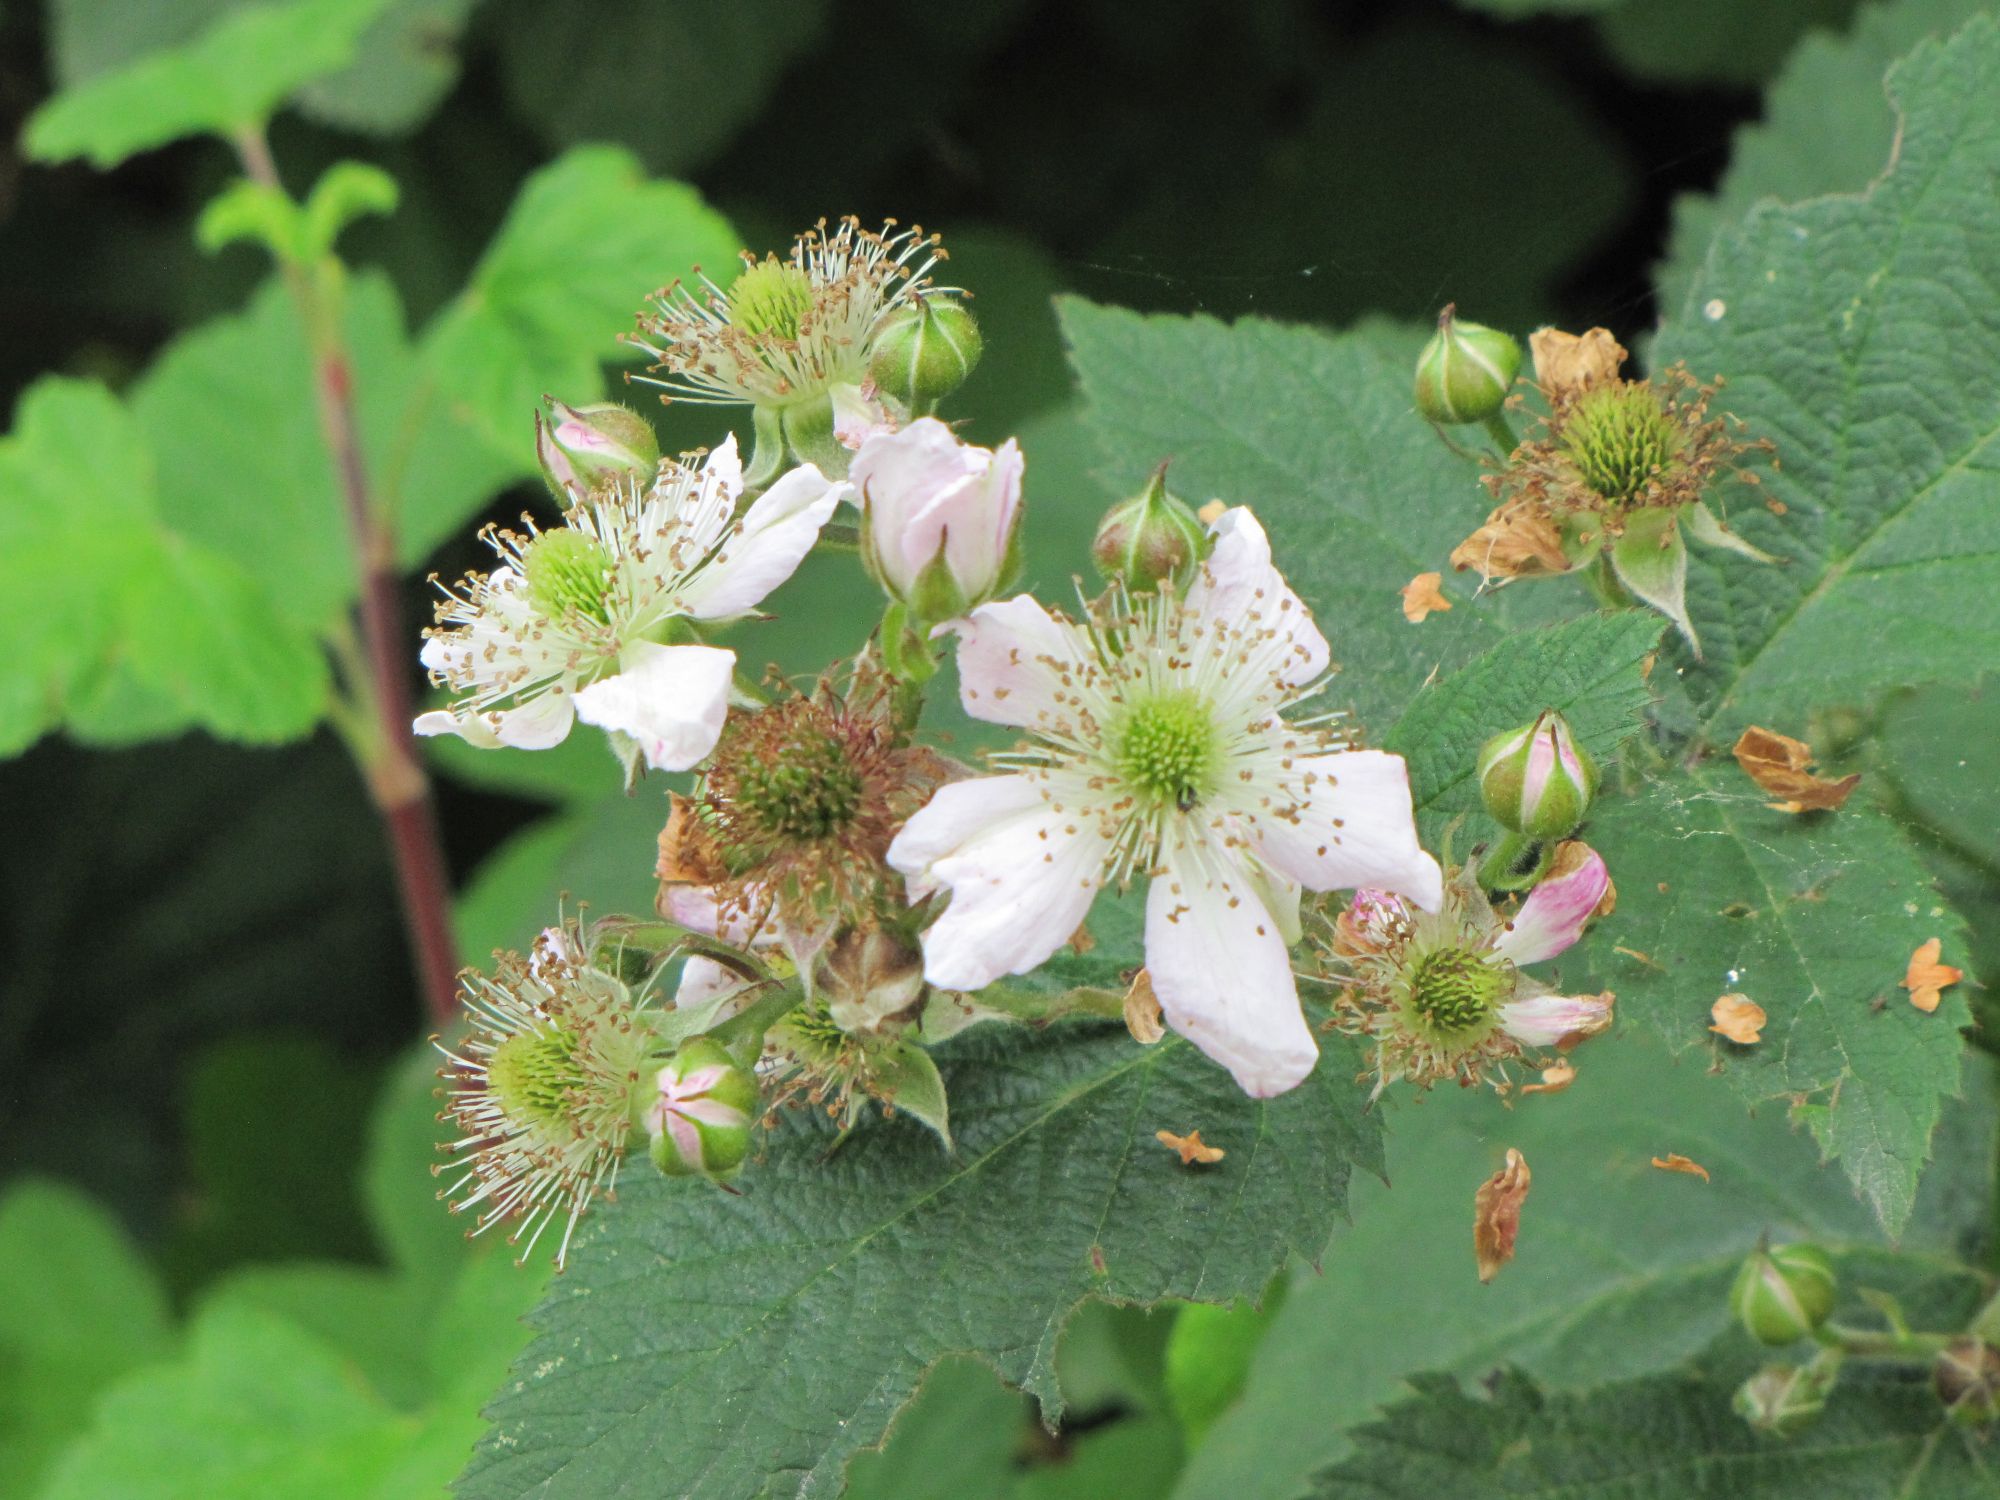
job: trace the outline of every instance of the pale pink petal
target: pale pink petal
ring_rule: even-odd
[[[1368,886],[1405,897],[1427,910],[1436,910],[1442,901],[1442,873],[1436,861],[1420,847],[1406,765],[1400,756],[1378,751],[1344,751],[1295,759],[1289,781],[1303,793],[1297,806],[1261,810],[1247,820],[1261,859],[1308,889],[1320,891]]]
[[[1610,877],[1603,860],[1592,850],[1586,850],[1586,857],[1565,874],[1544,879],[1536,886],[1493,943],[1494,952],[1523,967],[1554,957],[1573,945],[1582,935],[1587,924],[1609,887]]]
[[[981,449],[969,449],[980,465],[955,513],[946,518],[945,541],[948,566],[967,598],[977,598],[991,592],[998,583],[1019,504],[1024,473],[1024,459],[1017,442],[1009,438],[996,453]]]
[[[884,402],[872,393],[872,386],[866,390],[854,383],[840,383],[832,388],[833,431],[836,441],[850,450],[858,450],[870,437],[896,431],[896,423]],[[859,504],[858,496],[849,496],[854,503]]]
[[[1226,625],[1239,634],[1254,627],[1264,633],[1245,667],[1272,673],[1285,686],[1299,686],[1321,675],[1330,663],[1330,649],[1307,609],[1273,564],[1269,541],[1259,522],[1246,507],[1230,507],[1211,527],[1216,543],[1188,593],[1188,605],[1196,612]]]
[[[589,724],[629,735],[637,744],[649,767],[670,771],[691,769],[714,748],[724,721],[735,658],[730,650],[694,645],[664,646],[643,642],[625,649],[619,672],[575,693],[575,714]]]
[[[948,784],[935,791],[924,808],[907,822],[886,851],[889,864],[905,877],[909,902],[915,904],[942,887],[931,874],[933,863],[954,852],[1002,818],[1040,811],[1047,803],[1038,780],[1025,774],[975,778]]]
[[[680,1100],[673,1107],[675,1112],[690,1120],[715,1127],[733,1128],[748,1124],[748,1117],[743,1110],[716,1100],[696,1097]]]
[[[934,505],[941,492],[967,481],[965,450],[946,425],[927,416],[896,432],[877,434],[863,443],[849,470],[868,520],[876,557],[896,592],[907,593],[921,570],[940,549],[945,518]],[[933,511],[929,519],[920,523],[919,516],[927,509]]]
[[[950,889],[947,911],[923,935],[926,978],[943,988],[974,990],[1011,973],[1025,973],[1046,960],[1076,933],[1102,883],[1110,843],[1097,824],[1061,807],[1060,782],[1043,782],[1032,806],[1023,806],[1018,785],[1026,777],[1002,776],[957,783],[942,790],[962,795],[934,815],[938,797],[912,818],[889,851],[890,863],[910,877],[914,889]],[[990,798],[987,820],[949,851],[920,865],[912,851],[933,849],[944,842],[931,819],[961,830],[968,821],[965,789],[982,789]]]
[[[718,554],[680,594],[684,607],[698,619],[717,619],[740,615],[752,609],[793,574],[817,540],[821,529],[850,489],[845,482],[830,481],[810,463],[786,473],[752,504],[735,533],[726,537]]]
[[[1547,726],[1542,733],[1533,735],[1524,772],[1519,804],[1522,809],[1538,808],[1546,791],[1549,778],[1556,765],[1555,732],[1553,726]]]
[[[1228,1070],[1248,1095],[1261,1098],[1283,1093],[1303,1080],[1316,1064],[1317,1049],[1301,1011],[1288,953],[1277,922],[1259,900],[1252,883],[1227,854],[1192,845],[1168,853],[1166,871],[1154,877],[1148,894],[1145,951],[1147,971],[1168,1025]]]
[[[1499,1008],[1502,1029],[1518,1042],[1531,1047],[1552,1047],[1567,1037],[1591,1035],[1604,1029],[1611,1022],[1612,1000],[1606,995],[1567,996],[1555,994],[1537,994],[1507,1002]]]
[[[958,637],[957,660],[962,707],[969,716],[989,722],[1061,733],[1075,722],[1075,687],[1091,676],[1086,644],[1076,628],[1055,619],[1032,597],[1024,594],[983,605],[948,628]]]
[[[686,958],[674,997],[674,1008],[678,1011],[686,1011],[744,986],[748,981],[714,960],[697,955]]]
[[[662,1089],[678,1103],[701,1095],[719,1083],[729,1070],[724,1065],[716,1064],[694,1070],[676,1081],[662,1075]]]

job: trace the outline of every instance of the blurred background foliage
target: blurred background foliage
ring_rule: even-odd
[[[1061,590],[1107,500],[1141,476],[1105,473],[1077,420],[1050,296],[1062,290],[1139,308],[1331,324],[1430,318],[1445,300],[1499,326],[1605,323],[1636,344],[1704,247],[1738,131],[1842,98],[1809,162],[1784,158],[1786,133],[1749,131],[1724,201],[1860,185],[1880,164],[1891,127],[1874,82],[1919,33],[1973,9],[1962,0],[1906,0],[1856,18],[1854,0],[1246,0],[1233,6],[1139,0],[594,0],[393,0],[344,71],[313,81],[272,125],[272,152],[295,189],[344,157],[376,162],[402,186],[399,208],[346,234],[345,258],[393,283],[411,329],[452,308],[529,175],[578,143],[617,143],[655,175],[691,183],[751,247],[776,247],[820,215],[912,218],[947,234],[951,279],[975,291],[989,354],[956,404],[981,442],[1019,434],[1030,457],[1031,583]],[[376,1453],[372,1494],[426,1494],[456,1468],[538,1283],[464,1257],[429,1199],[427,1078],[408,1052],[422,1025],[377,819],[341,746],[326,731],[273,751],[193,735],[126,748],[50,736],[0,766],[0,945],[0,1168],[15,1188],[0,1211],[0,1273],[50,1287],[54,1318],[0,1318],[1,1494],[37,1476],[107,1382],[158,1359],[177,1377],[121,1384],[112,1429],[166,1403],[223,1419],[258,1375],[208,1360],[220,1340],[297,1374],[301,1320],[370,1373],[370,1397],[293,1391],[326,1454]],[[214,139],[179,140],[108,170],[25,161],[18,128],[51,95],[198,36],[245,0],[4,0],[0,36],[0,406],[49,371],[107,381],[153,435],[164,485],[321,486],[317,433],[285,430],[230,373],[252,350],[267,259],[246,246],[205,254],[190,227],[238,168]],[[946,1366],[883,1453],[855,1465],[855,1495],[1010,1494],[1160,1494],[1230,1401],[1267,1317],[1245,1308],[1180,1318],[1091,1308],[1064,1345],[1073,1421],[1052,1438],[978,1365]],[[541,756],[480,757],[453,741],[432,745],[465,955],[525,941],[567,889],[608,910],[647,903],[651,832],[621,799],[593,737]],[[797,672],[870,627],[840,558],[807,566],[758,645]],[[175,356],[213,369],[212,400],[147,399],[148,367],[190,330]],[[256,474],[205,475],[199,434],[258,430]],[[632,229],[616,189],[589,200],[594,220],[553,228],[583,249]],[[434,552],[404,561],[454,576],[481,555],[456,517]],[[1974,893],[1991,887],[1991,855],[1940,837],[1939,861]],[[663,417],[670,445],[713,440],[702,411]],[[518,483],[486,506],[500,520],[541,501]],[[429,603],[406,589],[410,667]],[[101,1454],[72,1481],[115,1483],[116,1456]],[[1892,731],[1923,745],[1921,696]]]

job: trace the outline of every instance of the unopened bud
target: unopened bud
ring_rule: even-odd
[[[639,1122],[649,1133],[651,1159],[659,1170],[668,1176],[699,1175],[714,1178],[732,1175],[746,1159],[759,1095],[754,1077],[719,1043],[705,1036],[687,1040],[657,1075],[654,1089],[642,1101]]]
[[[1933,1367],[1933,1386],[1951,1419],[1964,1425],[1985,1426],[2000,1416],[2000,1350],[1973,1334],[1952,1340],[1936,1357]]]
[[[1417,362],[1414,389],[1416,408],[1433,423],[1456,425],[1484,421],[1499,413],[1519,370],[1523,352],[1515,339],[1500,330],[1456,319],[1454,306],[1447,305],[1439,317],[1438,331],[1426,345]]]
[[[1813,1245],[1797,1244],[1757,1250],[1743,1262],[1731,1292],[1731,1308],[1751,1337],[1766,1345],[1786,1345],[1811,1334],[1826,1320],[1834,1305],[1837,1283],[1832,1264],[1825,1253]]]
[[[545,479],[556,499],[567,506],[600,485],[630,474],[649,479],[656,469],[661,453],[652,427],[640,415],[617,403],[598,403],[575,408],[551,401],[549,417],[536,416],[537,457]]]
[[[1599,780],[1593,759],[1577,744],[1562,714],[1548,709],[1530,726],[1493,736],[1480,751],[1478,766],[1482,797],[1489,813],[1503,826],[1538,840],[1560,839],[1572,834],[1587,812]]]
[[[1207,547],[1207,532],[1193,511],[1165,488],[1166,464],[1162,463],[1141,493],[1112,507],[1101,521],[1091,548],[1095,568],[1106,581],[1120,581],[1136,592],[1149,592],[1168,582],[1178,590],[1189,582]]]
[[[960,302],[951,298],[933,296],[918,298],[900,310],[873,340],[868,374],[879,389],[904,404],[914,416],[928,415],[966,380],[983,352],[983,339],[973,314]]]
[[[1734,1409],[1752,1428],[1778,1436],[1790,1436],[1809,1426],[1821,1413],[1837,1381],[1841,1360],[1838,1350],[1824,1350],[1804,1367],[1775,1365],[1764,1368],[1738,1388],[1733,1399]]]

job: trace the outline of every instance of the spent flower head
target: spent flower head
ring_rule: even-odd
[[[1726,479],[1759,482],[1744,466],[1748,457],[1774,451],[1769,440],[1744,441],[1733,418],[1711,411],[1721,383],[1701,384],[1679,363],[1653,378],[1632,380],[1618,374],[1627,353],[1603,328],[1576,337],[1545,328],[1532,338],[1537,385],[1548,411],[1502,465],[1483,480],[1497,502],[1489,518],[1451,554],[1455,567],[1476,569],[1488,580],[1572,571],[1605,554],[1620,585],[1670,619],[1695,643],[1685,604],[1686,532],[1699,541],[1766,562],[1774,560],[1735,535],[1712,510],[1704,497]]]
[[[1406,770],[1399,756],[1353,749],[1325,723],[1288,723],[1282,711],[1317,691],[1330,662],[1327,642],[1273,564],[1266,535],[1247,509],[1221,516],[1212,549],[1184,596],[1113,589],[1077,623],[1023,595],[982,606],[956,625],[962,703],[971,716],[1029,731],[1030,744],[1000,761],[1007,772],[944,786],[893,842],[888,855],[917,901],[949,892],[951,902],[923,936],[927,979],[944,989],[973,990],[1043,963],[1078,930],[1101,886],[1150,878],[1145,940],[1147,969],[1168,1024],[1227,1067],[1247,1092],[1266,1097],[1297,1085],[1318,1055],[1301,1013],[1287,950],[1298,934],[1298,890],[1380,885],[1432,906],[1441,896],[1438,866],[1418,845]]]
[[[1387,891],[1362,890],[1319,941],[1328,979],[1341,987],[1334,1024],[1375,1044],[1376,1093],[1400,1079],[1425,1088],[1441,1081],[1506,1083],[1506,1063],[1543,1048],[1567,1048],[1611,1025],[1612,995],[1561,996],[1520,969],[1555,956],[1575,943],[1611,888],[1607,870],[1597,854],[1574,844],[1581,856],[1560,862],[1510,917],[1494,911],[1469,867],[1455,872],[1439,910],[1426,913]]]
[[[640,757],[654,769],[687,770],[713,749],[726,713],[735,653],[689,641],[691,623],[746,615],[794,571],[849,488],[807,465],[784,476],[738,516],[735,511],[744,483],[733,437],[712,453],[660,464],[656,478],[628,474],[580,498],[560,527],[544,530],[528,519],[524,533],[489,528],[484,537],[502,564],[446,590],[421,655],[434,681],[455,693],[451,706],[418,716],[418,734],[455,734],[481,747],[549,748],[565,739],[575,718],[610,731],[631,765]]]
[[[583,961],[583,938],[574,930],[551,929],[540,936],[530,957],[499,955],[492,976],[470,971],[461,978],[468,1034],[454,1045],[437,1044],[447,1061],[441,1073],[450,1089],[445,1113],[460,1133],[446,1148],[455,1159],[433,1171],[457,1174],[440,1193],[456,1212],[477,1212],[473,1234],[512,1220],[511,1244],[524,1242],[523,1260],[552,1222],[565,1222],[555,1260],[564,1263],[576,1222],[596,1195],[612,1189],[646,1097],[645,1081],[659,1066],[647,997]]]

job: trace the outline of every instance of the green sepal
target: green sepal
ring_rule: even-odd
[[[879,1101],[922,1122],[936,1134],[946,1149],[952,1150],[945,1083],[929,1052],[912,1042],[900,1040],[871,1053],[867,1085],[870,1094]]]
[[[1700,646],[1685,601],[1687,549],[1679,528],[1679,513],[1673,509],[1654,508],[1636,510],[1627,515],[1624,533],[1613,543],[1610,553],[1613,569],[1619,581],[1642,601],[1666,616],[1682,633],[1699,660]]]

